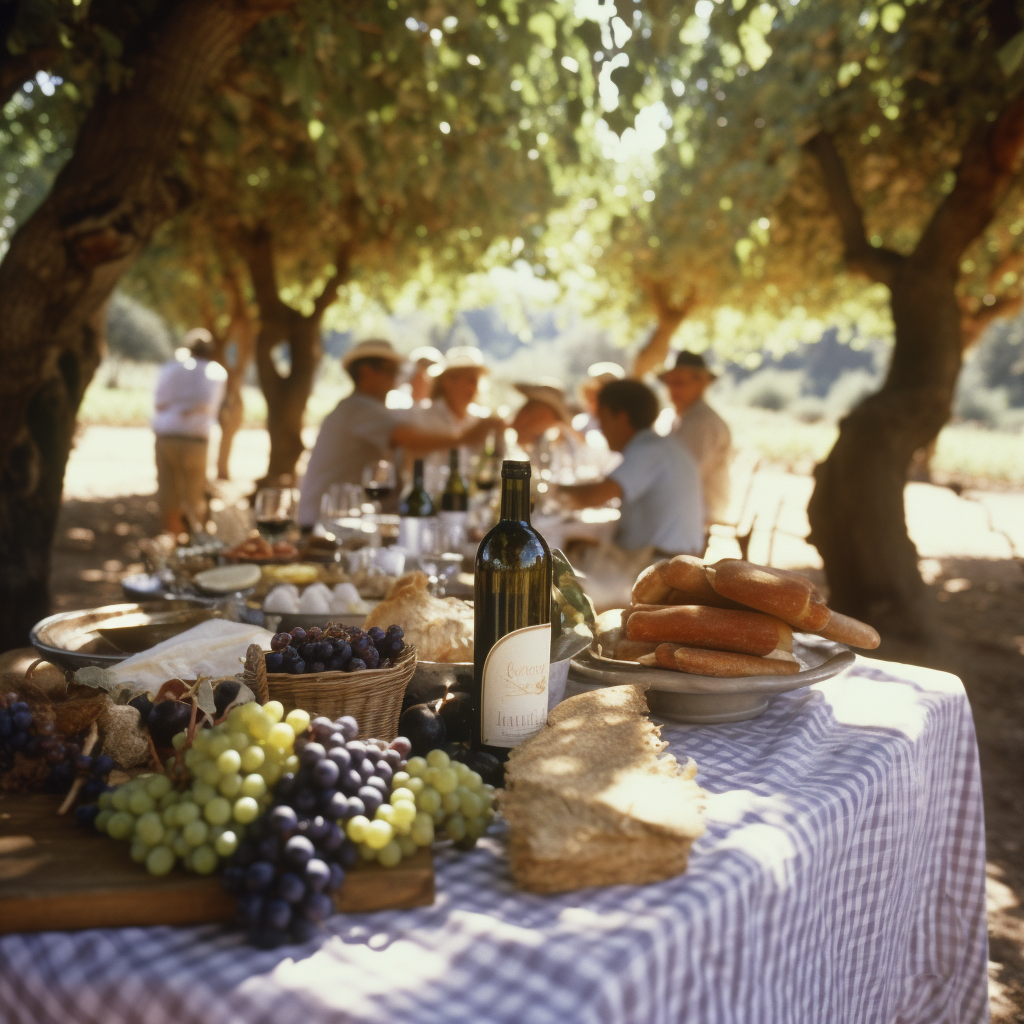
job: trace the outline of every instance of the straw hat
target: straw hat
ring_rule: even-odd
[[[426,362],[432,364],[437,364],[442,362],[444,358],[441,352],[436,348],[432,346],[419,346],[410,352],[407,358],[410,363],[417,365],[422,362]]]
[[[712,380],[717,379],[717,375],[713,373],[707,365],[705,358],[703,354],[683,350],[677,353],[674,365],[664,370],[658,375],[658,379],[664,381],[676,370],[683,369],[694,369],[702,371]]]
[[[562,422],[571,425],[573,416],[566,397],[564,386],[561,381],[554,378],[541,377],[534,383],[514,383],[513,387],[529,400],[536,401],[549,407]]]
[[[578,387],[578,394],[581,400],[586,402],[588,397],[594,395],[603,385],[615,380],[624,379],[626,375],[625,371],[619,364],[608,361],[601,361],[588,366],[587,377],[582,380]]]
[[[347,369],[356,360],[367,358],[385,359],[400,365],[404,361],[402,356],[394,349],[390,342],[379,339],[367,339],[351,347],[344,355],[341,362],[343,369]]]
[[[449,370],[468,368],[476,369],[481,373],[490,372],[485,364],[483,355],[479,348],[472,346],[454,346],[443,356],[443,361],[435,363],[428,370],[428,376],[439,377]]]

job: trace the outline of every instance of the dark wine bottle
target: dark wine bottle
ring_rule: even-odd
[[[459,469],[459,450],[454,448],[449,451],[449,466],[450,470],[446,486],[441,496],[441,511],[463,513],[468,511],[468,491]]]
[[[510,749],[539,731],[547,720],[550,660],[552,563],[548,545],[530,523],[530,462],[503,461],[501,472],[501,505],[499,521],[480,543],[475,562],[475,605],[473,746],[505,760]]]
[[[399,509],[399,527],[398,544],[414,554],[419,554],[421,550],[420,527],[421,521],[435,516],[434,504],[424,486],[424,460],[418,459],[414,461],[412,486],[402,499]]]

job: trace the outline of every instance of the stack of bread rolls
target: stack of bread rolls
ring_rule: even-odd
[[[641,573],[632,590],[632,604],[621,613],[621,625],[596,639],[605,656],[673,670],[711,676],[785,675],[801,671],[792,651],[793,631],[811,633],[852,646],[873,650],[881,641],[875,629],[853,618],[831,611],[813,583],[796,572],[757,565],[740,559],[723,559],[710,566],[693,556],[681,555],[650,566]]]

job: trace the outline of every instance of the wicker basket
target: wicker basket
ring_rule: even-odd
[[[397,663],[389,668],[349,673],[337,671],[298,675],[266,672],[264,653],[257,644],[248,647],[243,678],[261,704],[274,699],[283,703],[286,712],[299,707],[314,716],[321,715],[333,719],[343,715],[353,716],[359,724],[359,738],[374,737],[390,741],[396,737],[404,693],[417,665],[415,646],[406,647]]]

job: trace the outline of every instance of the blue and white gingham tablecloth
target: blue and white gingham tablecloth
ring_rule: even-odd
[[[751,722],[715,727],[665,726],[664,735],[677,757],[694,756],[710,798],[707,833],[695,844],[687,873],[664,883],[541,896],[518,893],[509,879],[501,836],[487,838],[473,853],[437,855],[437,900],[431,908],[334,918],[326,935],[304,946],[264,953],[244,945],[237,934],[218,927],[125,929],[6,936],[0,939],[0,1023],[5,1024],[350,1024],[919,1024],[974,1024],[987,1019],[984,835],[980,778],[972,716],[960,682],[942,673],[863,659],[844,677],[773,699],[765,716]]]

